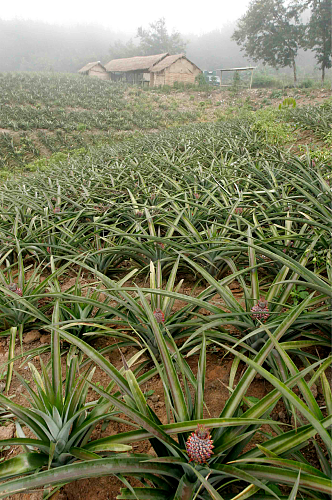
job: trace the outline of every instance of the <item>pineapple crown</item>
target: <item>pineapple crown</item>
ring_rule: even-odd
[[[258,302],[258,306],[262,308],[264,308],[268,306],[268,302],[264,299],[259,299]]]
[[[205,428],[206,427],[202,424],[198,424],[197,427],[197,429],[195,431],[196,436],[200,439],[205,440],[203,439],[208,439],[210,436],[209,429]]]

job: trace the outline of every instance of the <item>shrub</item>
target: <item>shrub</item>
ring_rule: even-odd
[[[252,88],[280,88],[283,86],[281,80],[271,75],[264,74],[264,73],[256,72],[253,76]]]

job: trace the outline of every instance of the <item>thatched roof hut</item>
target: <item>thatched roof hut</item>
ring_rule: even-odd
[[[185,56],[185,54],[177,54],[175,55],[169,55],[159,62],[152,67],[151,66],[150,71],[155,72],[159,72],[169,67],[174,63],[180,59],[184,59],[197,68],[195,64],[190,62]]]
[[[184,54],[170,55],[167,53],[148,56],[139,56],[130,58],[116,59],[111,61],[104,66],[109,73],[111,80],[118,81],[125,81],[129,83],[133,83],[148,84],[150,87],[164,85],[174,85],[175,82],[190,83],[194,84],[196,76],[202,72],[197,66],[186,58]]]
[[[159,62],[150,68],[150,86],[157,86],[168,85],[173,86],[175,82],[187,84],[195,84],[196,78],[202,71],[193,63],[186,58],[184,54],[178,54],[176,55],[170,55],[164,58]]]
[[[93,76],[102,79],[107,80],[109,79],[109,75],[106,70],[106,68],[102,65],[100,61],[95,61],[97,62],[91,62],[82,67],[78,72],[78,73],[83,74],[89,76]]]
[[[105,67],[108,72],[131,72],[133,71],[148,72],[151,67],[156,64],[170,54],[165,53],[161,54],[148,56],[138,56],[130,58],[115,59],[106,64]]]

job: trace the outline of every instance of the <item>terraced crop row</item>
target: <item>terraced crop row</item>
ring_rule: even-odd
[[[330,491],[332,395],[329,383],[332,308],[331,219],[331,166],[324,161],[313,161],[309,154],[300,157],[266,141],[267,135],[250,121],[236,120],[214,124],[192,125],[98,147],[53,162],[51,168],[3,183],[0,193],[0,333],[9,339],[7,363],[4,367],[5,394],[0,394],[0,406],[17,427],[13,439],[0,441],[0,446],[25,446],[22,453],[0,463],[0,497],[42,487],[46,498],[66,483],[83,478],[117,475],[124,485],[118,498],[220,499],[245,497],[329,499]],[[205,382],[210,370],[206,353],[215,348],[232,357],[227,383],[228,399],[223,406],[216,395],[218,412],[211,414],[206,403]],[[165,423],[147,397],[148,382],[161,380]],[[251,399],[248,393],[257,373],[269,384],[270,389],[262,399]],[[49,342],[21,351],[22,342],[31,330],[49,335]],[[17,377],[30,402],[17,404],[8,395]],[[98,439],[93,431],[100,422],[123,429]],[[315,462],[309,463],[305,453],[309,439],[315,448]],[[276,405],[282,405],[285,419],[272,419]],[[323,399],[316,399],[311,389],[319,383]],[[135,447],[144,440],[148,443],[145,453],[137,453]],[[29,360],[30,377],[18,365]],[[96,373],[102,373],[103,385],[96,382]],[[189,293],[182,285],[194,283]]]

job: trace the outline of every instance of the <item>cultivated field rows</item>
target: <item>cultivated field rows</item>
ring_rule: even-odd
[[[320,105],[233,114],[216,121],[175,127],[76,150],[75,154],[55,156],[36,163],[34,171],[3,180],[0,195],[0,358],[2,362],[1,429],[0,498],[59,499],[83,498],[156,499],[308,498],[329,499],[331,489],[332,399],[330,382],[332,298],[331,223],[332,179],[330,145],[331,104],[327,101]],[[311,131],[321,141],[315,147],[291,148],[294,129]],[[54,79],[54,106],[62,93],[78,93],[77,79]],[[36,108],[46,98],[36,76],[36,89],[28,102],[18,93],[19,106]],[[110,90],[100,82],[93,82],[90,89]],[[85,106],[83,98],[77,97],[74,105]],[[116,88],[114,99],[123,99]],[[99,95],[95,109],[102,103]]]

